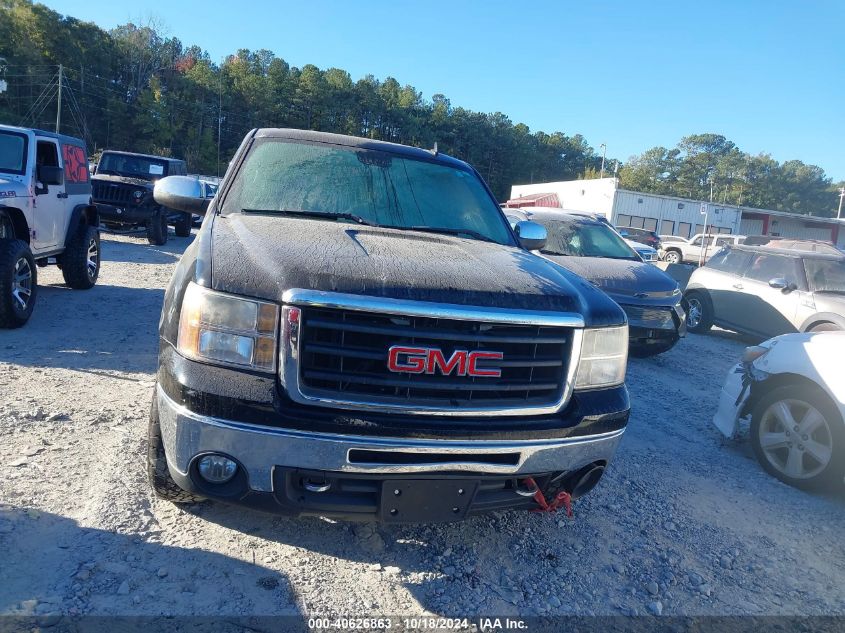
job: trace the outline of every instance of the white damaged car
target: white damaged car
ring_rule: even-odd
[[[845,374],[841,369],[845,351],[845,332],[785,334],[746,349],[741,362],[730,371],[721,393],[719,408],[712,422],[728,438],[736,437],[741,420],[750,417],[750,437],[755,455],[765,470],[785,483],[804,489],[816,489],[842,483],[845,475]]]

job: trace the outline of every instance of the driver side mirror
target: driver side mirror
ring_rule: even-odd
[[[526,250],[540,250],[546,245],[547,239],[547,230],[541,225],[532,221],[525,220],[517,222],[514,228],[514,231],[518,239],[519,245]]]
[[[769,280],[768,285],[773,288],[781,290],[785,295],[797,289],[797,285],[789,282],[784,278],[777,277]]]
[[[54,166],[40,165],[37,169],[37,178],[40,183],[45,186],[54,185],[63,185],[64,170],[60,167]]]
[[[153,197],[158,204],[171,209],[201,215],[205,215],[211,199],[205,197],[203,187],[197,178],[186,176],[168,176],[157,181],[154,188]]]

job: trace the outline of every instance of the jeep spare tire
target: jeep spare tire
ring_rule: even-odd
[[[67,243],[65,252],[61,257],[61,267],[64,279],[67,285],[74,289],[89,289],[95,285],[98,277],[100,266],[100,241],[99,232],[93,227],[87,224],[80,227]]]
[[[159,208],[147,222],[146,229],[147,237],[150,244],[155,245],[163,245],[167,243],[168,239],[168,231],[167,216],[163,209]]]
[[[20,327],[28,321],[34,308],[37,292],[37,271],[34,259],[27,243],[21,240],[13,239],[0,239],[0,328],[15,328]]]

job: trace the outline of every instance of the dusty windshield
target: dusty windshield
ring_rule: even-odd
[[[548,238],[546,247],[541,251],[543,254],[564,256],[599,257],[618,259],[627,259],[634,260],[638,259],[635,253],[617,233],[604,224],[574,220],[565,220],[543,219],[538,221],[548,230]]]
[[[838,294],[845,294],[845,261],[839,260],[823,260],[807,259],[804,263],[810,289],[815,292],[826,292]]]
[[[498,207],[473,172],[440,164],[382,152],[329,145],[263,140],[253,147],[226,197],[224,213],[244,211],[309,214],[358,220],[362,223],[397,228],[436,231],[512,245],[512,237]]]
[[[167,162],[141,156],[105,153],[101,157],[97,170],[98,174],[118,175],[149,180],[154,180],[167,175]]]
[[[26,165],[26,149],[27,143],[26,136],[20,134],[8,132],[0,132],[0,172],[22,175],[25,171]]]

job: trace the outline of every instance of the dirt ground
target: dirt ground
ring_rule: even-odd
[[[55,268],[40,269],[38,304],[31,322],[20,330],[0,331],[0,614],[240,615],[247,614],[439,614],[447,616],[486,614],[845,614],[845,554],[841,537],[845,518],[845,494],[807,494],[781,484],[760,470],[746,441],[724,442],[710,424],[724,377],[745,344],[730,334],[692,335],[660,358],[630,361],[628,384],[633,402],[632,418],[618,453],[597,490],[575,504],[575,519],[527,513],[503,513],[449,525],[396,527],[277,517],[206,502],[183,510],[153,498],[145,476],[145,435],[156,367],[156,332],[165,286],[187,240],[173,237],[166,247],[152,247],[139,237],[104,236],[101,280],[91,292],[67,290]]]

